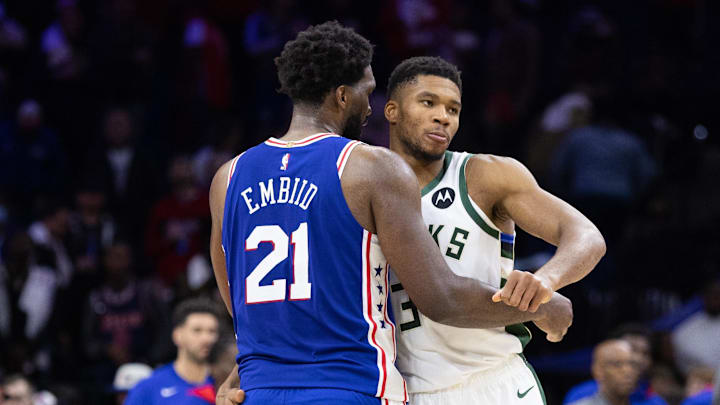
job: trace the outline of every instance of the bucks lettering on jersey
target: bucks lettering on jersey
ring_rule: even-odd
[[[401,284],[393,277],[391,298],[396,321],[399,327],[397,366],[406,378],[409,393],[426,392],[446,388],[461,382],[475,373],[492,368],[516,353],[520,353],[530,338],[529,330],[522,325],[483,329],[458,328],[433,322],[418,311],[409,299]],[[470,198],[465,177],[465,166],[471,154],[447,151],[445,155],[443,168],[436,178],[422,190],[422,209],[424,220],[430,233],[442,252],[448,265],[453,272],[461,276],[477,279],[500,289],[505,277],[513,270],[514,235],[504,234]]]

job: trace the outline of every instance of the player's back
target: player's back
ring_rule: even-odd
[[[284,142],[273,138],[241,154],[231,165],[226,198],[222,235],[233,307],[234,328],[237,336],[239,370],[243,389],[268,388],[340,388],[395,400],[405,400],[404,382],[392,363],[395,357],[394,328],[387,306],[388,283],[386,262],[375,237],[357,223],[345,201],[340,180],[344,166],[352,150],[359,143],[331,134],[317,134],[295,142]]]

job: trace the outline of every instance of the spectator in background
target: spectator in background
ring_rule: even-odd
[[[218,113],[227,110],[230,105],[232,89],[228,45],[222,30],[208,15],[206,1],[189,1],[185,16],[181,65],[177,83],[176,112],[173,117],[175,125],[172,129],[172,153],[188,153],[198,147],[200,139],[196,134],[202,134],[217,118]]]
[[[125,363],[133,361],[142,361],[150,363],[164,359],[171,350],[165,343],[169,330],[166,320],[165,304],[157,295],[157,291],[151,284],[135,279],[131,247],[127,243],[116,242],[104,252],[105,282],[90,293],[85,320],[83,345],[86,357],[93,365],[93,377],[102,382],[109,383],[116,368]]]
[[[27,35],[24,28],[15,20],[11,18],[6,14],[5,9],[4,2],[0,2],[0,47],[3,51],[10,50],[20,49],[24,48],[27,43]]]
[[[485,118],[488,131],[489,145],[485,148],[488,152],[511,156],[522,132],[518,130],[525,122],[537,88],[539,64],[540,40],[539,33],[533,24],[521,18],[516,9],[514,0],[493,0],[490,7],[492,25],[486,43],[487,65],[486,85],[488,92],[485,104]]]
[[[569,133],[556,149],[551,164],[551,181],[555,192],[565,199],[595,223],[606,239],[609,252],[600,263],[597,272],[593,272],[587,279],[587,285],[594,289],[602,290],[615,286],[617,267],[614,250],[618,244],[628,216],[639,203],[657,174],[656,164],[643,143],[636,135],[620,127],[619,122],[626,110],[607,87],[592,101],[593,109],[590,123]]]
[[[126,363],[119,367],[116,372],[113,384],[113,389],[115,392],[115,405],[123,405],[129,391],[133,389],[139,382],[149,377],[153,371],[151,367],[142,363]]]
[[[64,195],[65,175],[66,164],[62,147],[59,139],[55,132],[44,125],[44,118],[43,109],[37,101],[30,99],[22,101],[17,111],[16,120],[0,124],[0,188],[7,192],[6,196],[14,198],[11,202],[23,213],[22,217],[27,217],[31,213],[24,211],[27,207],[31,207],[35,197],[43,192],[52,195]]]
[[[178,276],[186,270],[188,262],[201,249],[205,249],[207,245],[201,245],[201,230],[204,222],[209,220],[209,208],[207,202],[208,196],[207,191],[199,188],[193,174],[192,163],[187,156],[176,156],[170,164],[168,172],[171,188],[170,194],[156,203],[153,207],[146,234],[146,246],[148,254],[153,260],[157,274],[166,285],[173,286],[178,280]]]
[[[41,42],[41,49],[45,58],[45,66],[53,79],[68,80],[80,78],[84,73],[87,67],[87,59],[82,48],[82,35],[85,28],[84,17],[78,8],[75,0],[57,0],[58,18],[43,32]]]
[[[26,67],[24,62],[31,49],[29,46],[29,40],[26,29],[16,20],[6,13],[5,1],[0,1],[0,111],[9,111],[10,109],[8,105],[11,101],[11,95],[16,94],[19,90],[19,78],[23,76]]]
[[[172,341],[177,346],[178,352],[176,360],[172,363],[156,369],[151,377],[139,383],[128,395],[125,405],[149,405],[172,404],[201,405],[214,404],[215,400],[214,382],[210,374],[209,355],[219,336],[219,322],[218,307],[210,301],[202,299],[194,299],[181,302],[173,312],[173,324]]]
[[[0,387],[0,394],[3,394],[0,398],[0,405],[57,405],[57,400],[53,394],[47,391],[36,392],[32,384],[22,375],[16,374],[8,377],[3,381]]]
[[[105,112],[101,144],[94,148],[87,157],[85,172],[98,177],[97,182],[106,186],[105,195],[109,203],[108,208],[119,227],[118,232],[125,234],[130,241],[141,241],[150,206],[157,194],[158,183],[155,164],[153,158],[143,151],[138,144],[136,135],[135,120],[129,109],[122,107],[111,107]],[[139,248],[142,243],[138,243],[134,248]]]
[[[633,400],[630,397],[637,384],[640,374],[637,366],[636,355],[633,351],[632,346],[626,340],[612,339],[600,343],[593,352],[592,374],[598,385],[598,390],[594,395],[570,402],[570,405],[628,405],[643,404],[646,402]]]
[[[713,393],[713,388],[714,370],[706,367],[696,367],[691,370],[686,379],[685,394],[685,399],[680,405],[711,405]]]
[[[115,238],[116,232],[116,225],[114,220],[106,211],[106,198],[103,185],[96,181],[89,180],[84,182],[76,188],[75,196],[76,210],[70,216],[68,249],[76,270],[76,277],[81,274],[91,277],[97,278],[101,260],[101,254],[104,249],[108,248]]]
[[[249,97],[252,101],[248,106],[248,114],[257,131],[248,134],[251,138],[245,143],[248,148],[266,139],[269,133],[282,131],[286,123],[276,117],[289,116],[290,106],[287,99],[276,91],[280,86],[275,74],[274,58],[280,54],[284,43],[293,38],[301,30],[307,28],[308,22],[298,9],[298,0],[270,0],[263,3],[257,10],[246,18],[243,45],[250,63],[248,67],[252,83],[247,83],[245,87],[253,90]]]
[[[53,260],[47,252],[38,254],[34,251],[32,241],[26,233],[21,232],[16,234],[7,242],[6,261],[0,265],[0,284],[0,346],[3,347],[0,367],[10,372],[45,372],[49,368],[47,348],[47,331],[55,303],[58,282],[56,271],[47,263]]]
[[[447,44],[448,35],[450,31],[450,24],[452,4],[452,0],[393,0],[384,2],[381,11],[379,29],[383,32],[391,56],[396,59],[391,65],[412,56],[431,54],[439,54]]]
[[[629,399],[635,403],[662,405],[666,403],[657,395],[653,392],[648,379],[648,374],[653,365],[651,354],[652,350],[651,339],[651,330],[644,326],[637,324],[626,324],[620,326],[609,335],[610,340],[621,340],[629,344],[633,352],[633,360],[638,375],[637,380],[637,384]],[[595,395],[599,389],[599,381],[595,379],[580,384],[570,389],[562,403],[566,404],[574,403],[581,399]]]
[[[152,89],[151,76],[154,61],[152,49],[156,38],[145,24],[138,14],[138,5],[136,0],[111,0],[98,3],[100,14],[95,23],[95,28],[90,38],[94,69],[99,86],[98,90],[105,91],[105,95],[110,99],[126,100],[132,102],[148,98]]]
[[[63,141],[71,165],[81,160],[87,133],[90,129],[91,118],[96,112],[97,98],[89,84],[89,69],[91,62],[87,49],[87,29],[86,18],[76,0],[58,0],[49,2],[56,4],[57,19],[52,22],[42,34],[40,44],[42,60],[39,64],[42,70],[34,73],[34,78],[28,81],[33,93],[39,95],[47,107],[48,119],[58,131]],[[80,168],[72,166],[73,170]]]
[[[58,287],[67,287],[71,282],[74,271],[73,264],[67,251],[66,244],[68,233],[70,211],[65,205],[48,197],[42,197],[35,201],[38,220],[32,223],[28,229],[28,233],[38,251],[42,251],[44,257],[48,257],[47,265],[55,271]]]
[[[703,366],[716,369],[720,366],[720,280],[716,279],[706,284],[703,292],[703,309],[678,325],[672,333],[672,339],[675,350],[676,364],[686,376],[692,368],[698,366]]]
[[[205,189],[209,189],[213,177],[218,168],[225,162],[233,158],[240,150],[240,146],[243,136],[242,122],[230,118],[226,118],[211,127],[209,137],[210,143],[202,147],[194,153],[192,157],[193,163],[193,170],[199,187]]]

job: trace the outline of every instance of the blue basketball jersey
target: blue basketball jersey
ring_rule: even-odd
[[[340,177],[353,148],[360,144],[334,134],[317,134],[295,142],[286,142],[272,138],[235,158],[231,163],[222,230],[222,242],[225,253],[233,310],[233,319],[239,353],[237,358],[242,389],[249,390],[263,388],[327,388],[346,389],[393,401],[407,401],[405,382],[393,364],[396,356],[395,329],[389,304],[388,266],[375,235],[368,232],[357,223],[347,205],[341,188]]]

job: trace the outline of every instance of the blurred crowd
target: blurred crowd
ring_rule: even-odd
[[[101,403],[114,395],[113,381],[120,365],[137,362],[155,366],[173,360],[176,351],[171,339],[170,310],[187,297],[207,297],[219,302],[207,250],[209,238],[208,187],[216,169],[235,154],[285,130],[292,110],[288,99],[279,94],[273,61],[286,41],[308,25],[333,18],[367,36],[376,47],[373,67],[378,86],[371,99],[374,113],[362,137],[368,144],[387,145],[387,127],[382,112],[385,83],[393,67],[409,55],[439,55],[458,65],[464,73],[463,119],[452,149],[512,156],[526,164],[544,187],[570,202],[596,223],[606,238],[609,253],[586,280],[563,291],[575,302],[575,322],[564,343],[551,346],[536,338],[527,355],[545,356],[594,346],[619,325],[632,321],[645,327],[647,365],[627,374],[672,405],[709,387],[720,360],[720,241],[720,189],[715,178],[720,171],[720,116],[713,111],[720,92],[720,4],[709,0],[485,0],[315,0],[161,0],[145,2],[137,0],[0,0],[0,369],[0,394],[37,390],[37,405],[53,394],[59,404]],[[559,403],[571,385],[591,376],[589,359],[583,373],[539,370],[551,403]],[[552,252],[551,247],[519,232],[516,249],[517,267],[528,270],[540,267]],[[614,340],[596,349],[591,375],[603,387],[600,364],[629,348]],[[624,359],[610,362],[622,371]]]

